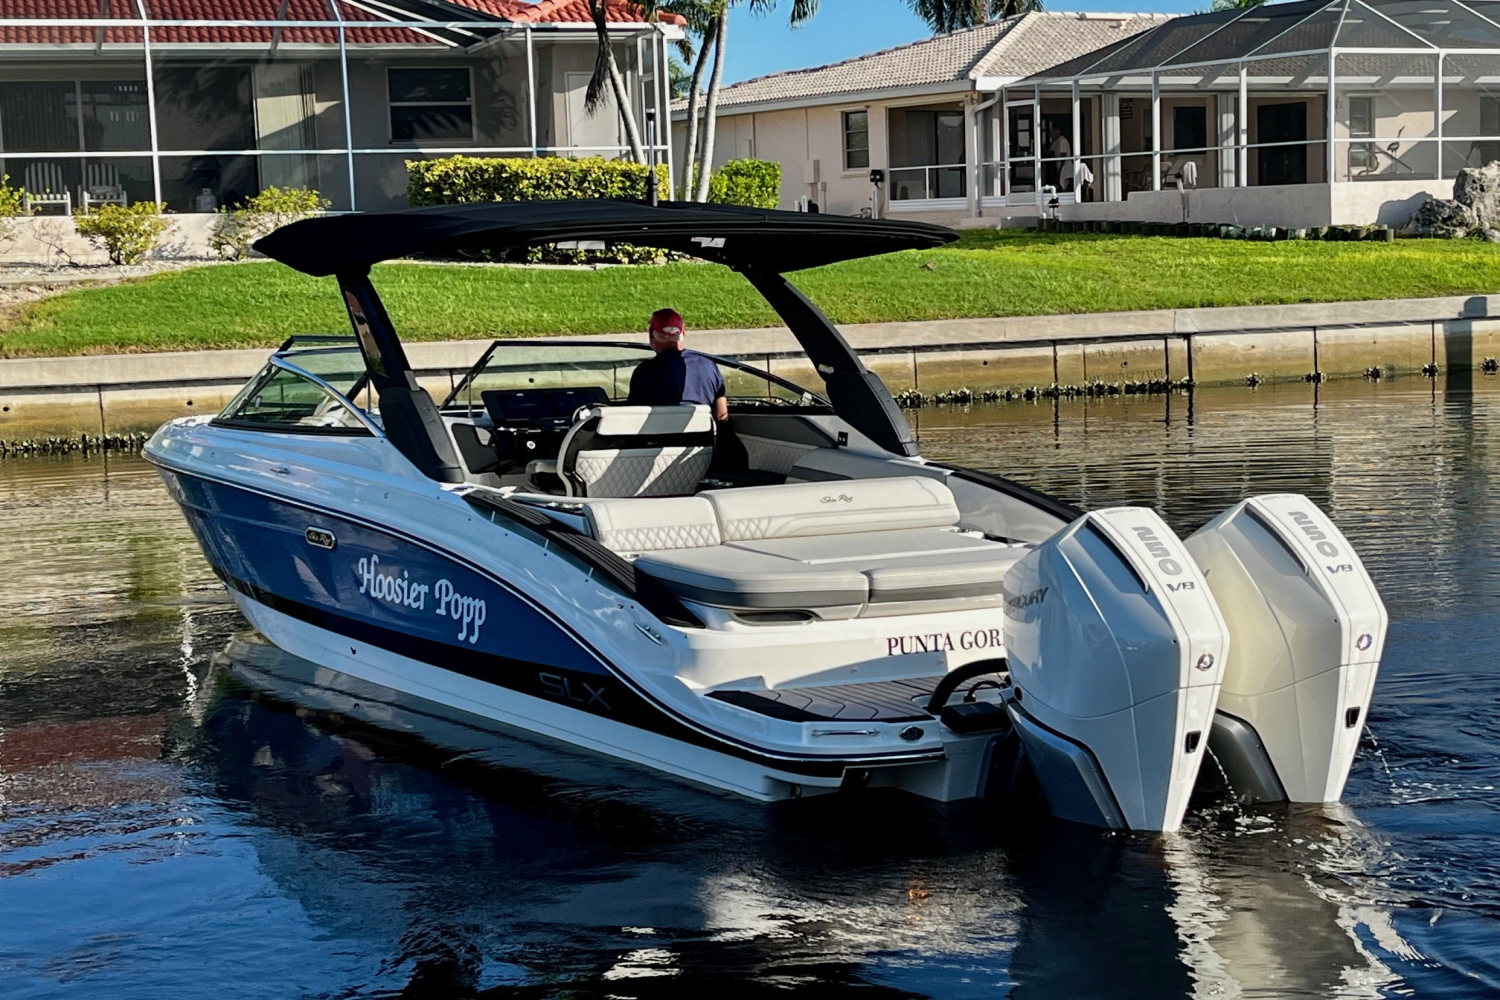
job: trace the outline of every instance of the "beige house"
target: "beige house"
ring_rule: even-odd
[[[979,169],[984,111],[993,107],[1001,89],[1066,59],[1118,43],[1167,20],[1164,15],[1031,13],[928,39],[832,65],[775,74],[728,86],[720,94],[715,163],[750,156],[782,163],[782,207],[791,208],[810,201],[824,211],[840,214],[920,213],[921,217],[953,222],[977,214],[972,179]],[[674,108],[677,163],[681,163],[685,108],[680,101]],[[882,184],[871,183],[871,170],[886,173]]]
[[[755,155],[784,163],[783,206],[793,207],[805,196],[832,213],[914,214],[950,224],[992,225],[1054,212],[1062,218],[1208,222],[1292,227],[1403,222],[1429,195],[1446,195],[1457,169],[1500,158],[1500,1],[1306,0],[1176,18],[1121,14],[1028,14],[843,63],[752,80],[727,89],[721,106],[719,159]]]

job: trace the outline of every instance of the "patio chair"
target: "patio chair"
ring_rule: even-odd
[[[127,196],[117,170],[112,164],[105,162],[89,162],[84,164],[84,182],[81,189],[81,207],[86,213],[91,205],[112,204],[124,207],[127,203]]]
[[[62,165],[50,160],[30,163],[25,170],[24,179],[25,194],[23,208],[29,215],[37,208],[51,206],[61,206],[65,215],[72,215],[72,197],[65,180]]]

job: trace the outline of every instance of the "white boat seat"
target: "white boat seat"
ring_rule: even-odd
[[[535,462],[537,472],[554,471],[562,479],[568,496],[583,497],[656,497],[692,495],[712,461],[715,429],[711,411],[708,406],[593,406],[582,408],[561,445],[554,470]]]
[[[887,479],[795,484],[706,491],[700,495],[714,506],[725,542],[957,525],[960,515],[950,490],[940,481],[918,477],[901,477]]]
[[[618,553],[629,556],[655,551],[718,546],[722,540],[713,507],[701,497],[657,498],[644,502],[637,499],[591,500],[584,503],[584,515],[591,534],[602,544]]]
[[[582,505],[591,532],[606,546],[635,560],[637,569],[659,580],[685,599],[732,610],[768,611],[803,610],[829,619],[1000,605],[1004,575],[1027,549],[957,531],[958,512],[948,487],[936,480],[913,477],[829,484],[819,483],[705,492],[691,498],[588,500]]]

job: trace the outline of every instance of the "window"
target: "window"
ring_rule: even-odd
[[[1349,105],[1349,135],[1353,139],[1374,137],[1373,97],[1351,97]],[[1377,166],[1374,145],[1370,143],[1351,143],[1349,149],[1349,161],[1350,169],[1367,171]]]
[[[473,110],[470,72],[466,67],[453,68],[388,69],[388,83],[391,141],[399,143],[416,143],[432,141],[468,141],[473,139]]]
[[[870,166],[869,152],[868,111],[850,111],[843,114],[845,168],[849,170],[866,169]]]
[[[1500,140],[1500,100],[1493,96],[1481,95],[1480,100],[1480,137],[1495,137]],[[1500,158],[1500,141],[1492,140],[1474,143],[1474,153],[1470,158],[1470,165],[1475,166],[1488,164]],[[1477,159],[1477,163],[1471,161]]]
[[[369,435],[369,431],[354,413],[320,386],[295,372],[269,364],[221,413],[214,422],[230,426],[286,432],[357,435]]]
[[[1207,145],[1206,108],[1201,106],[1180,106],[1173,109],[1173,126],[1174,132],[1173,147],[1178,150],[1203,150]]]

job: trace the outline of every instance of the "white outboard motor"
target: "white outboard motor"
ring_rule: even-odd
[[[1340,798],[1359,740],[1384,643],[1388,615],[1372,581],[1346,538],[1311,500],[1295,493],[1253,497],[1228,510],[1187,539],[1185,545],[1202,570],[1228,624],[1232,641],[1210,745],[1236,793],[1246,801],[1334,802]]]
[[[1225,624],[1200,571],[1170,528],[1150,509],[1127,507],[1090,512],[1044,542],[1011,569],[1006,578],[1005,639],[1014,693],[1008,703],[1016,730],[1052,812],[1062,818],[1090,824],[1147,831],[1175,831],[1180,825],[1204,754],[1229,643]]]

